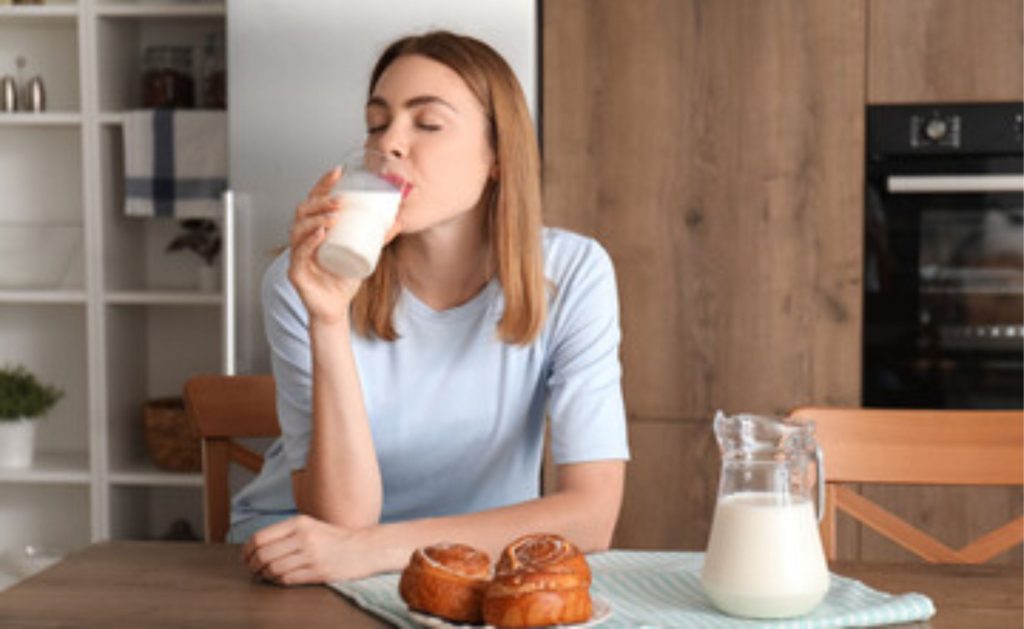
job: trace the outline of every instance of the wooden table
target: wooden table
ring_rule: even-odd
[[[837,562],[829,566],[834,573],[857,579],[876,589],[895,594],[911,592],[923,593],[930,597],[935,605],[937,612],[929,622],[902,625],[909,628],[923,627],[949,629],[1019,629],[1024,626],[1024,574],[1021,567],[988,565],[881,564],[871,563]]]
[[[49,569],[0,594],[0,627],[36,628],[83,627],[204,627],[304,627],[357,628],[386,626],[325,587],[284,588],[253,581],[238,559],[238,546],[158,542],[113,542],[90,546]],[[841,563],[831,566],[836,573],[862,580],[872,587],[895,593],[915,591],[930,595],[939,611],[930,623],[907,625],[915,627],[962,628],[1020,628],[1024,622],[1024,582],[1020,568],[997,566],[947,566]]]
[[[0,627],[37,628],[139,628],[148,627],[177,628],[352,628],[356,629],[388,627],[327,587],[313,586],[286,588],[254,581],[240,561],[238,545],[158,542],[118,542],[91,545],[45,571],[0,594]]]

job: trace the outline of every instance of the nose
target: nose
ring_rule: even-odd
[[[378,149],[392,157],[398,159],[405,157],[408,153],[408,134],[403,130],[404,124],[399,120],[395,120],[389,125],[379,137],[379,144]]]

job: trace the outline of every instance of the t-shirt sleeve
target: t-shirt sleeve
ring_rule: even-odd
[[[266,333],[270,351],[272,372],[275,378],[278,419],[281,427],[284,454],[290,468],[296,470],[305,468],[312,428],[311,373],[311,357],[308,333],[308,315],[300,298],[287,276],[289,257],[286,251],[267,268],[262,285],[262,300]]]
[[[555,464],[629,458],[625,413],[621,385],[619,305],[614,270],[610,257],[596,241],[587,240],[585,250],[569,267],[569,272],[556,281],[552,326],[550,370],[547,381],[552,454]]]

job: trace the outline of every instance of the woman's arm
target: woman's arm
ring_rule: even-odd
[[[457,541],[481,548],[496,558],[502,548],[517,537],[530,532],[553,532],[570,539],[585,552],[605,550],[609,547],[622,499],[625,470],[624,460],[559,465],[556,492],[552,495],[515,505],[469,514],[378,525],[360,529],[347,529],[302,516],[273,525],[254,534],[243,549],[243,556],[252,572],[277,583],[289,585],[359,578],[380,572],[399,570],[405,565],[414,549],[442,541]]]
[[[351,344],[349,310],[351,302],[360,285],[360,280],[338,278],[319,266],[314,255],[333,223],[335,214],[345,209],[338,199],[329,194],[341,175],[340,169],[333,169],[321,177],[304,201],[297,206],[290,238],[291,250],[288,279],[301,299],[308,316],[309,361],[311,365],[311,428],[305,466],[292,474],[292,487],[296,505],[301,512],[342,527],[362,528],[379,522],[382,502],[382,483]],[[400,232],[401,226],[397,218],[385,238],[388,243]]]
[[[551,495],[518,504],[470,514],[418,520],[381,525],[366,533],[371,546],[381,550],[380,563],[376,571],[400,569],[406,564],[412,551],[418,547],[446,540],[466,543],[487,551],[495,559],[504,547],[520,535],[535,532],[557,533],[572,541],[584,552],[604,551],[609,548],[622,501],[625,472],[625,461],[598,461],[557,466],[557,490]]]
[[[378,523],[382,502],[382,482],[351,344],[349,322],[347,318],[337,323],[310,323],[310,336],[312,355],[312,433],[305,469],[293,472],[292,483],[296,504],[300,512],[339,526],[350,528],[363,528]]]

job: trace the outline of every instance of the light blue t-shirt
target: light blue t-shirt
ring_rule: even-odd
[[[393,318],[400,338],[393,342],[352,334],[353,349],[383,484],[382,522],[474,512],[537,498],[546,414],[551,420],[551,451],[556,464],[629,458],[621,385],[619,309],[614,272],[610,257],[596,241],[564,230],[545,228],[543,235],[545,276],[551,283],[548,316],[541,334],[528,346],[504,344],[496,334],[504,305],[499,281],[493,280],[467,304],[437,312],[403,288]],[[277,409],[283,435],[267,451],[263,471],[233,499],[233,538],[296,512],[290,481],[291,471],[305,468],[311,433],[311,363],[307,311],[287,277],[289,259],[286,251],[269,266],[263,281],[263,308],[277,390]]]

